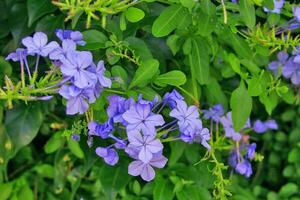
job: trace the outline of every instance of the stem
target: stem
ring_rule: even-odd
[[[24,59],[24,61],[26,68],[29,78],[30,81],[32,78],[31,74],[27,60],[26,56]]]
[[[224,19],[224,23],[227,24],[227,14],[226,7],[224,1],[225,0],[221,0],[221,2],[223,10]]]
[[[109,89],[106,89],[107,92],[109,92],[123,95],[127,93],[121,91]]]
[[[196,105],[199,105],[199,103],[197,99],[191,94],[187,91],[181,87],[179,86],[176,87],[179,89],[187,95],[194,101]]]
[[[20,62],[21,72],[21,78],[22,88],[25,88],[25,83],[24,68],[24,64],[22,58],[20,58]]]

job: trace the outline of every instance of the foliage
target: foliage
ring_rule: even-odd
[[[299,124],[299,84],[294,84],[298,79],[286,74],[287,61],[281,62],[278,52],[282,51],[288,54],[288,60],[294,60],[298,56],[300,17],[293,13],[297,5],[286,1],[279,12],[273,12],[276,6],[271,0],[214,1],[208,0],[143,0],[139,1],[97,0],[0,0],[0,45],[1,49],[0,68],[0,199],[181,199],[300,199],[299,187],[300,139]],[[111,145],[108,140],[94,139],[91,149],[87,143],[91,142],[88,125],[92,121],[105,122],[108,118],[106,111],[111,102],[107,100],[107,96],[116,95],[137,100],[141,94],[145,100],[152,101],[157,95],[159,102],[166,93],[174,89],[181,93],[188,104],[196,106],[203,119],[207,110],[218,104],[222,104],[226,113],[231,112],[233,124],[230,124],[232,131],[241,134],[239,141],[229,137],[223,121],[210,119],[203,120],[203,126],[210,129],[209,150],[196,143],[191,144],[181,141],[178,137],[180,130],[158,128],[157,136],[164,145],[163,153],[168,159],[167,165],[162,169],[157,170],[154,181],[148,182],[128,174],[128,166],[131,161],[125,151],[119,151],[119,163],[115,166],[108,166],[95,152],[95,147]],[[5,59],[9,53],[21,46],[22,38],[41,31],[47,34],[50,41],[58,41],[54,34],[57,29],[71,29],[80,31],[86,44],[76,48],[80,51],[91,51],[95,60],[104,60],[106,69],[105,76],[112,80],[111,88],[103,87],[103,91],[83,115],[66,115],[67,100],[57,94],[64,76],[51,59],[35,60],[28,57],[28,65],[33,69],[35,64],[39,62],[39,71],[35,70],[31,77],[27,77],[24,66],[20,68],[17,62],[9,62]],[[249,179],[228,161],[236,149],[244,159],[253,160],[253,174]],[[245,126],[249,118],[265,121],[271,118],[277,121],[279,130],[258,134],[252,121],[250,127]],[[258,146],[252,159],[247,158],[248,149],[253,140]],[[169,120],[170,108],[155,110]],[[277,72],[271,69],[271,62],[278,62]],[[74,135],[80,135],[80,141],[74,140]],[[117,133],[125,133],[124,125]]]

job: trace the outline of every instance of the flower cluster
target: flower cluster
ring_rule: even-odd
[[[112,144],[106,147],[96,147],[96,154],[104,159],[107,164],[114,165],[118,162],[119,158],[117,150],[123,150],[133,160],[128,167],[128,173],[133,176],[139,176],[146,181],[152,180],[155,176],[154,168],[163,168],[167,162],[167,158],[163,156],[163,141],[180,139],[185,142],[190,143],[198,143],[204,146],[205,148],[210,149],[208,142],[210,138],[210,134],[208,129],[203,127],[198,110],[197,106],[188,106],[183,97],[175,90],[170,93],[166,93],[160,102],[157,97],[151,101],[147,101],[140,96],[136,102],[133,98],[126,98],[116,95],[108,96],[109,105],[107,109],[108,120],[103,123],[99,123],[94,121],[90,122],[88,126],[90,138],[99,137],[102,139],[110,139],[114,141]],[[164,118],[160,113],[164,109],[170,110],[168,118]],[[178,130],[180,134],[178,135],[175,130]]]
[[[213,127],[213,123],[216,123],[217,128],[220,123],[223,129],[224,135],[227,139],[228,138],[232,139],[234,146],[230,153],[228,161],[230,166],[234,169],[234,171],[246,177],[250,177],[252,173],[251,161],[255,159],[255,155],[256,143],[249,144],[250,136],[246,134],[249,130],[253,130],[255,132],[260,134],[265,132],[270,129],[275,130],[279,128],[275,120],[268,120],[264,122],[260,120],[255,121],[251,128],[250,119],[247,120],[244,126],[241,130],[237,131],[234,129],[231,111],[225,114],[223,106],[219,104],[213,106],[207,110],[203,110],[204,118],[211,121],[211,126],[210,128],[212,132]],[[218,134],[218,130],[216,130],[216,134]]]
[[[100,94],[104,88],[110,88],[112,83],[111,80],[104,75],[105,71],[104,62],[100,60],[96,66],[93,61],[92,53],[88,51],[76,51],[76,45],[84,45],[83,36],[79,31],[65,30],[56,30],[56,35],[61,41],[61,45],[55,41],[48,42],[47,35],[41,32],[37,32],[31,37],[27,37],[22,40],[22,44],[27,48],[25,49],[20,48],[8,55],[6,59],[20,62],[22,68],[25,64],[30,81],[33,78],[26,57],[29,55],[36,56],[36,62],[34,72],[34,76],[37,76],[40,57],[49,58],[55,66],[53,70],[54,70],[58,67],[63,77],[60,83],[54,86],[59,86],[60,88],[58,92],[62,96],[67,100],[67,114],[72,115],[79,113],[82,114],[87,111],[90,103],[93,103]]]
[[[268,66],[268,69],[275,75],[273,76],[277,76],[281,69],[283,77],[290,80],[292,83],[293,84],[296,86],[300,85],[300,49],[298,46],[294,52],[293,50],[293,53],[290,57],[286,52],[282,51],[277,54],[277,56],[278,60],[276,61],[271,62]]]

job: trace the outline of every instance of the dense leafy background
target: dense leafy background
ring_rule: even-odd
[[[287,82],[271,79],[271,73],[266,70],[266,66],[275,56],[273,50],[279,48],[288,49],[292,46],[282,46],[274,40],[272,45],[259,45],[259,35],[254,32],[263,28],[257,24],[265,24],[268,30],[285,22],[291,17],[291,7],[288,3],[281,17],[275,14],[268,15],[262,11],[262,5],[271,5],[270,1],[260,1],[240,0],[239,4],[227,3],[227,24],[224,24],[224,16],[220,2],[207,0],[197,2],[189,0],[147,1],[106,17],[105,26],[96,20],[91,20],[89,29],[86,29],[87,15],[81,9],[66,22],[68,12],[60,10],[48,0],[2,0],[0,4],[0,80],[3,84],[4,75],[10,75],[14,80],[18,80],[19,66],[5,62],[4,57],[19,46],[22,38],[36,31],[43,31],[54,40],[54,30],[58,28],[76,29],[82,31],[87,44],[81,50],[92,50],[96,59],[104,59],[111,75],[121,77],[123,84],[116,84],[113,88],[120,88],[128,96],[137,96],[140,92],[148,99],[180,86],[193,95],[186,97],[191,104],[199,104],[202,108],[221,102],[227,110],[232,109],[235,129],[240,129],[245,123],[248,117],[266,119],[271,115],[279,122],[280,131],[261,135],[252,135],[259,147],[258,151],[264,155],[264,160],[254,165],[254,174],[249,180],[225,170],[224,176],[233,179],[228,189],[233,193],[231,199],[270,199],[300,199],[299,187],[300,143],[300,110],[294,104],[294,89],[288,86]],[[166,169],[158,170],[156,179],[152,182],[146,183],[127,174],[128,160],[121,155],[121,162],[115,167],[109,167],[88,148],[84,136],[78,144],[66,137],[73,127],[84,132],[79,116],[66,118],[64,106],[59,98],[48,102],[30,103],[16,102],[13,109],[8,110],[4,101],[0,101],[0,199],[88,199],[145,199],[166,200],[176,198],[180,200],[191,199],[212,199],[212,193],[215,176],[210,173],[213,164],[206,161],[194,166],[206,153],[199,145],[189,145],[178,141],[169,144],[165,149],[169,159]],[[109,95],[105,93],[93,106],[95,119],[105,120],[104,107],[107,103],[104,96]],[[217,158],[226,162],[228,154],[218,151]],[[270,37],[269,32],[263,32]]]

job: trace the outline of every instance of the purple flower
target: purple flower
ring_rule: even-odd
[[[36,32],[33,36],[34,37],[27,37],[23,39],[22,38],[22,43],[25,47],[26,46],[28,54],[33,55],[38,54],[36,55],[40,55],[44,57],[48,56],[49,53],[55,49],[59,47],[59,45],[57,42],[53,41],[48,44],[47,45],[48,40],[47,35],[44,33],[40,32]]]
[[[122,123],[123,125],[127,125],[126,121],[124,120],[122,116],[126,111],[130,109],[130,107],[134,105],[134,101],[132,98],[126,99],[117,95],[113,95],[108,97],[109,105],[107,109],[107,111],[108,117],[112,119],[114,123]]]
[[[163,103],[164,103],[170,106],[170,108],[174,109],[176,106],[176,101],[180,101],[184,100],[184,97],[181,96],[180,93],[176,92],[178,91],[174,89],[171,93],[166,93],[163,98]]]
[[[71,138],[75,141],[80,141],[80,135],[76,134],[72,134]]]
[[[67,111],[66,111],[68,115],[73,115],[77,113],[82,114],[88,110],[89,104],[95,102],[96,98],[95,99],[93,88],[88,88],[82,89],[77,87],[73,85],[64,85],[60,88],[59,93],[60,95],[67,99],[67,103],[66,108],[67,106]]]
[[[260,120],[256,120],[253,126],[253,130],[257,133],[262,133],[266,132],[269,129],[277,130],[278,128],[278,126],[275,120],[268,120],[264,122],[263,122]]]
[[[278,72],[279,68],[283,66],[286,62],[288,58],[288,54],[286,52],[282,51],[280,51],[277,55],[278,61],[274,61],[272,62],[268,65],[268,69],[275,75],[273,76],[277,76],[278,74]]]
[[[68,39],[73,41],[77,44],[82,46],[86,44],[86,43],[87,42],[83,41],[83,37],[82,33],[78,32],[80,31],[67,30],[57,29],[55,32],[57,37],[62,41]]]
[[[64,61],[62,60],[66,59],[67,52],[75,51],[76,49],[76,44],[71,40],[63,40],[62,43],[62,47],[58,47],[52,51],[49,55],[49,58],[52,60],[57,60]]]
[[[300,6],[295,6],[292,8],[294,17],[299,23],[300,21]]]
[[[153,157],[153,154],[160,152],[163,148],[163,146],[159,139],[156,139],[155,136],[142,136],[140,132],[134,132],[136,133],[132,133],[128,134],[128,138],[129,142],[128,148],[135,148],[138,153],[138,159],[144,162],[144,163],[148,163]]]
[[[149,104],[151,108],[151,110],[158,101],[158,96],[155,96],[153,100],[151,101],[145,100],[141,97],[144,95],[140,94],[138,97],[138,101],[136,101],[140,104]]]
[[[296,63],[293,61],[294,57],[291,57],[285,64],[282,71],[283,76],[288,79],[291,79],[291,82],[295,85],[299,85],[300,83],[300,63]]]
[[[193,128],[197,127],[200,124],[202,124],[201,120],[199,118],[198,108],[197,107],[193,105],[188,107],[185,101],[183,101],[179,100],[181,101],[176,101],[176,107],[170,112],[170,116],[175,118],[178,119],[178,123],[180,131],[181,130],[186,130],[184,129],[190,126]]]
[[[273,10],[269,10],[269,9],[265,7],[263,8],[265,12],[270,13],[268,12],[272,13],[275,13],[280,14],[281,10],[282,6],[283,7],[285,0],[273,0],[274,4],[274,6]]]
[[[225,132],[225,137],[231,138],[235,141],[239,141],[241,139],[242,135],[234,130],[233,125],[232,119],[231,112],[228,112],[226,115],[226,116],[221,117],[220,121],[222,125]],[[249,128],[250,126],[250,120],[248,119],[244,128]]]
[[[159,114],[155,114],[151,112],[151,106],[148,104],[142,104],[136,103],[136,104],[130,107],[130,109],[125,112],[122,116],[124,120],[128,123],[126,127],[128,134],[130,134],[130,132],[142,131],[144,135],[150,135],[152,136],[156,134],[156,130],[155,127],[157,126],[161,126],[165,123],[163,117]]]
[[[236,150],[238,149],[233,149],[230,153],[228,160],[229,165],[233,168],[237,167],[236,166],[239,162],[239,161],[243,159],[239,151]]]
[[[206,128],[202,128],[202,124],[200,124],[196,127],[194,128],[190,126],[186,128],[186,129],[181,132],[180,138],[185,142],[191,143],[195,142],[199,143],[209,150],[211,149],[211,148],[207,141],[210,139],[210,134],[208,129]]]
[[[167,158],[160,154],[155,154],[152,159],[148,163],[144,163],[144,162],[140,160],[136,160],[130,163],[128,167],[128,173],[133,176],[141,176],[142,179],[146,181],[150,181],[154,179],[155,175],[155,171],[154,171],[153,167],[159,168],[163,168],[167,162]]]
[[[98,62],[97,67],[95,66],[90,67],[89,70],[90,71],[94,73],[97,78],[97,79],[99,83],[102,88],[107,87],[105,88],[110,88],[112,83],[111,79],[110,79],[104,76],[106,75],[104,74],[106,70],[104,66],[104,60],[103,62],[102,60]]]
[[[99,136],[103,139],[104,139],[108,138],[110,134],[113,130],[113,126],[111,122],[109,121],[104,122],[106,123],[101,124],[94,121],[92,121],[88,124],[89,134],[90,135],[94,135]]]
[[[224,113],[224,109],[222,105],[221,104],[217,104],[212,107],[208,109],[210,110],[203,110],[204,116],[203,116],[205,120],[211,119],[216,122],[219,122],[221,117]]]
[[[92,63],[92,56],[91,52],[84,51],[82,52],[70,51],[72,52],[67,52],[66,57],[67,58],[62,61],[61,71],[64,76],[71,77],[74,84],[76,86],[80,88],[84,88],[94,84],[97,79],[96,75],[90,71],[86,70]]]
[[[96,154],[100,157],[102,157],[107,164],[112,166],[116,165],[119,159],[118,153],[117,153],[115,149],[111,148],[107,147],[109,148],[97,147],[96,150]]]
[[[246,154],[246,158],[251,160],[254,159],[256,147],[257,146],[256,143],[251,143],[253,144],[248,145]]]
[[[27,55],[27,50],[22,48],[17,48],[15,52],[10,53],[6,58],[6,60],[13,60],[15,62],[20,61],[25,59]]]
[[[248,160],[244,159],[243,161],[237,164],[235,169],[236,171],[237,172],[242,175],[243,175],[248,178],[249,177],[252,175],[252,169],[251,164]]]

